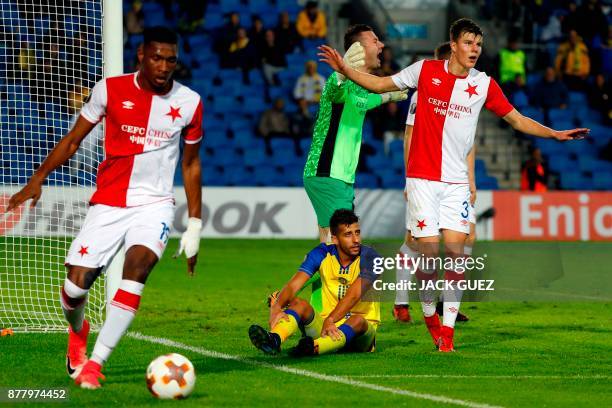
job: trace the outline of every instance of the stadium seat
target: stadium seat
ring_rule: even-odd
[[[512,95],[512,104],[517,108],[521,108],[525,107],[529,105],[529,101],[527,96],[525,92],[519,91]]]
[[[248,149],[244,151],[244,164],[251,167],[255,168],[269,163],[268,157],[267,157],[264,149]]]
[[[576,167],[577,163],[571,159],[569,155],[552,155],[547,158],[546,164],[548,165],[549,170],[557,172],[561,172],[565,169],[572,168]]]
[[[583,184],[583,177],[581,173],[574,171],[570,170],[566,172],[561,174],[561,188],[565,190],[577,190],[581,188]]]
[[[587,106],[588,104],[587,98],[585,94],[581,92],[569,92],[569,104],[573,107],[583,106]]]
[[[498,188],[498,182],[496,178],[492,176],[485,176],[487,177],[483,177],[477,178],[476,182],[477,186],[478,189],[489,190],[497,190]]]
[[[271,163],[282,167],[291,165],[298,162],[299,158],[295,154],[294,146],[290,146],[289,148],[284,148],[272,149],[273,153],[271,159]]]
[[[612,190],[612,173],[609,171],[598,171],[593,174],[593,188],[597,190]]]
[[[236,166],[231,169],[231,171],[227,171],[225,179],[228,185],[237,186],[243,186],[254,185],[254,175],[248,168],[240,166]]]
[[[475,171],[476,173],[487,174],[486,165],[483,159],[476,159],[475,162]]]
[[[220,148],[213,149],[214,153],[212,162],[209,164],[223,167],[226,166],[232,166],[240,161],[240,155],[236,152],[234,148],[230,147],[218,147]]]
[[[300,149],[303,154],[304,155],[308,153],[312,142],[312,139],[310,138],[303,138],[305,139],[301,139],[299,142]]]
[[[226,185],[225,181],[224,174],[215,166],[204,166],[202,169],[202,182],[204,186],[215,186]]]
[[[355,188],[361,188],[374,189],[379,187],[378,178],[374,174],[370,173],[357,173],[355,181]]]
[[[280,175],[274,166],[267,164],[261,163],[253,168],[254,178],[255,185],[260,186],[281,186],[284,184],[282,179]]]

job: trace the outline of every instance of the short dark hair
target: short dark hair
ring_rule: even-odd
[[[356,42],[359,36],[362,32],[373,31],[371,27],[365,24],[356,24],[348,27],[345,33],[344,38],[344,47],[345,53],[355,41]]]
[[[143,32],[144,38],[144,44],[146,45],[152,42],[155,42],[171,44],[178,44],[178,35],[172,30],[166,27],[162,26],[146,27]]]
[[[330,219],[330,230],[332,235],[336,235],[338,233],[338,229],[340,225],[351,225],[360,221],[358,217],[352,209],[337,209],[333,214]]]
[[[438,60],[443,59],[447,59],[445,58],[441,58],[446,55],[450,55],[451,51],[451,49],[450,42],[445,42],[443,43],[438,45],[434,51],[434,59]]]
[[[456,41],[460,38],[463,33],[471,33],[477,36],[483,36],[483,31],[473,20],[465,18],[461,18],[452,23],[449,30],[450,34],[450,41]]]

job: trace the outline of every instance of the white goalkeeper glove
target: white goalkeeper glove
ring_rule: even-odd
[[[397,102],[407,100],[408,96],[408,90],[403,90],[405,91],[399,91],[389,92],[381,94],[382,99],[382,103],[395,102]]]
[[[186,231],[182,234],[180,242],[180,246],[178,251],[176,255],[179,256],[184,252],[187,258],[190,258],[198,254],[199,249],[200,239],[200,235],[202,227],[202,220],[194,217],[190,217],[188,221]]]
[[[346,52],[343,58],[345,64],[351,68],[356,69],[360,67],[365,65],[365,50],[363,46],[357,41],[352,44]],[[337,86],[341,85],[345,78],[343,74],[336,72],[337,82]]]

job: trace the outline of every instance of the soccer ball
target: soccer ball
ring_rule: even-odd
[[[152,395],[160,399],[180,399],[188,397],[194,387],[196,379],[195,371],[191,362],[185,357],[179,354],[173,353],[157,357],[149,364],[146,374],[147,386]]]

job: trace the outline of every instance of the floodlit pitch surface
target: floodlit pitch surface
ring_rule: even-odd
[[[178,352],[188,357],[194,364],[198,377],[195,390],[188,400],[167,403],[182,406],[345,406],[349,404],[375,404],[379,406],[507,406],[612,406],[612,302],[602,301],[577,289],[581,280],[600,290],[603,300],[610,294],[610,280],[595,282],[603,269],[609,270],[612,250],[610,243],[560,243],[565,279],[577,290],[572,294],[563,279],[550,284],[559,300],[552,302],[482,302],[465,304],[463,310],[472,321],[457,324],[456,353],[445,355],[434,350],[419,312],[420,306],[413,301],[412,313],[417,323],[408,325],[395,323],[391,317],[392,303],[383,303],[376,353],[331,355],[295,361],[284,354],[278,357],[264,356],[250,344],[246,331],[252,323],[267,324],[268,312],[264,302],[267,293],[280,287],[296,270],[304,255],[313,245],[313,241],[273,240],[204,240],[202,246],[197,276],[187,277],[184,261],[171,259],[178,242],[172,239],[163,259],[156,268],[146,287],[140,309],[128,336],[123,339],[104,369],[107,379],[102,389],[94,391],[77,389],[66,375],[64,365],[66,334],[19,334],[0,338],[0,387],[19,388],[68,388],[69,405],[87,406],[100,405],[149,406],[156,403],[145,387],[145,368],[159,354]],[[538,256],[540,243],[495,243],[488,245],[488,256],[506,260],[504,274],[523,274],[525,268],[538,268]],[[291,347],[298,339],[294,336],[286,345]],[[96,337],[91,335],[90,350]],[[528,252],[529,266],[524,264]]]

